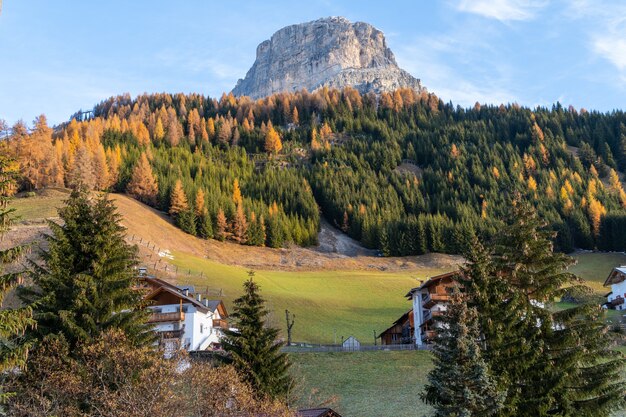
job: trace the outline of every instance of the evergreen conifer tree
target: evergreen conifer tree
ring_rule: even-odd
[[[23,333],[35,324],[30,306],[16,309],[0,309],[0,378],[2,378],[5,372],[17,366],[25,366],[29,345],[22,340]],[[10,196],[15,186],[15,178],[17,174],[17,164],[0,154],[0,239],[12,223],[14,209],[8,207]],[[5,272],[3,267],[14,262],[25,253],[26,246],[14,246],[0,251],[0,308],[3,300],[10,290],[20,283],[22,275],[18,272]],[[0,403],[3,399],[4,393],[0,385]]]
[[[39,338],[49,334],[62,334],[73,348],[80,341],[90,341],[109,328],[117,328],[123,331],[131,341],[137,344],[151,343],[152,335],[150,326],[145,323],[145,311],[140,310],[141,294],[133,289],[136,260],[136,247],[128,245],[124,239],[124,228],[119,224],[120,216],[116,211],[114,204],[104,195],[92,201],[85,189],[74,190],[63,208],[58,210],[62,223],[48,222],[52,232],[47,238],[48,249],[42,252],[43,266],[32,262],[32,272],[33,286],[20,289],[20,297],[28,305],[32,306],[37,325],[32,334]]]
[[[214,234],[213,229],[213,221],[210,215],[206,210],[203,215],[197,219],[197,235],[205,239],[209,239],[212,238]]]
[[[260,288],[254,280],[254,271],[249,271],[249,278],[244,284],[244,294],[234,301],[233,324],[237,331],[226,331],[226,336],[222,343],[224,348],[231,356],[235,367],[240,373],[243,379],[249,383],[259,395],[273,398],[284,397],[288,394],[292,384],[288,371],[290,365],[286,354],[279,352],[284,343],[277,341],[278,329],[268,326],[266,320],[269,311],[265,308],[265,301],[260,294]]]
[[[195,213],[193,209],[187,208],[185,211],[179,212],[176,218],[176,224],[185,232],[194,236],[198,235],[197,234],[196,217]]]
[[[434,367],[428,375],[428,382],[421,396],[423,401],[435,407],[437,417],[452,417],[493,416],[501,408],[505,395],[499,391],[486,362],[482,357],[482,352],[479,344],[480,332],[476,310],[468,307],[462,299],[461,293],[457,293],[452,296],[452,300],[440,322],[441,326],[437,335],[433,352],[434,360]]]
[[[572,259],[563,254],[553,252],[552,242],[553,234],[547,230],[532,207],[526,203],[515,201],[509,226],[502,230],[496,241],[485,250],[476,240],[472,246],[473,250],[466,256],[468,264],[464,269],[464,291],[470,306],[477,309],[483,342],[484,357],[497,381],[499,391],[507,393],[500,416],[538,416],[551,415],[574,416],[607,416],[624,402],[624,383],[619,376],[625,361],[610,350],[611,340],[600,317],[601,313],[599,306],[582,305],[555,313],[548,306],[562,295],[565,287],[579,286],[578,278],[565,270],[572,263]]]

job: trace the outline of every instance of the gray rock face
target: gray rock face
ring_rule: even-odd
[[[352,23],[343,17],[330,17],[306,23],[289,26],[279,30],[270,39],[263,42],[257,47],[256,60],[244,79],[239,80],[232,92],[236,96],[249,96],[256,99],[280,92],[292,92],[306,88],[309,92],[324,86],[336,88],[351,86],[363,93],[372,92],[379,93],[403,87],[413,88],[419,91],[423,89],[419,80],[398,67],[393,54],[387,46],[383,33],[367,23],[360,22]]]

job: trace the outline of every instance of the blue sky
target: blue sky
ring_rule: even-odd
[[[116,0],[98,1],[0,0],[0,118],[12,123],[19,119],[29,122],[44,112],[52,123],[62,122],[80,108],[87,109],[109,96],[128,92],[134,95],[146,92],[198,92],[218,97],[231,89],[253,63],[257,45],[283,26],[329,16],[340,16],[370,23],[384,32],[400,66],[422,80],[423,85],[446,101],[468,106],[477,101],[484,103],[516,102],[529,106],[548,106],[555,102],[604,111],[626,107],[626,5],[624,1],[578,0],[561,1],[531,0],[353,1],[309,0],[305,2],[287,1],[207,1]]]

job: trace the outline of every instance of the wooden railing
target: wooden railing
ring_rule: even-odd
[[[428,308],[437,303],[438,302],[448,302],[449,300],[449,295],[445,294],[432,293],[428,293],[423,299],[422,304],[424,308]]]
[[[181,328],[176,330],[158,331],[157,334],[161,339],[181,339],[184,333],[184,326]]]
[[[164,322],[179,321],[185,321],[185,313],[182,311],[175,311],[177,312],[161,313],[152,313],[148,321],[150,323]]]
[[[228,325],[226,320],[220,319],[213,319],[213,327],[215,328],[224,329],[228,329]]]

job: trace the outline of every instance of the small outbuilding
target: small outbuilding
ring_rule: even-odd
[[[343,342],[342,346],[344,351],[356,351],[360,350],[361,344],[360,346],[360,342],[353,336],[351,336]]]

